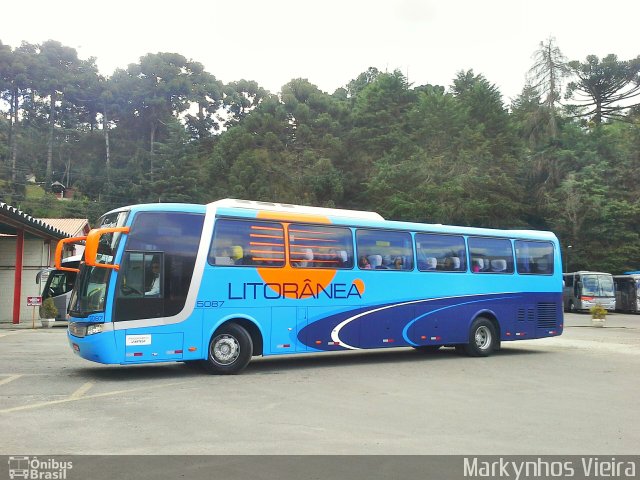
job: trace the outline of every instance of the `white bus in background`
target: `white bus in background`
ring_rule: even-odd
[[[563,300],[565,311],[572,312],[587,311],[592,307],[598,304],[610,311],[616,310],[616,301],[613,277],[611,274],[602,272],[582,271],[563,274],[564,285],[563,292]]]
[[[62,269],[52,268],[48,268],[41,270],[37,275],[35,282],[42,285],[42,301],[50,297],[53,299],[58,312],[56,320],[62,320],[66,321],[66,316],[69,300],[74,286],[79,265],[83,255],[79,255],[62,259],[61,264]]]

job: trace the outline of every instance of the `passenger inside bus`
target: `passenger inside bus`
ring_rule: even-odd
[[[148,289],[145,293],[146,296],[156,296],[160,294],[160,262],[158,258],[154,257],[152,261],[152,279]]]
[[[241,264],[244,256],[244,250],[241,246],[237,245],[235,245],[231,247],[231,258],[234,262],[236,264]]]
[[[372,268],[367,257],[363,255],[363,256],[360,257],[359,260],[358,264],[360,269],[370,269]]]

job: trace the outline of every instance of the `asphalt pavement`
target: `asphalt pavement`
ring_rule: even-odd
[[[238,376],[211,376],[180,363],[132,366],[99,365],[79,358],[70,351],[62,325],[47,329],[5,324],[0,325],[0,454],[204,454],[394,454],[504,454],[556,455],[583,454],[619,455],[640,453],[640,385],[640,315],[610,314],[604,328],[591,328],[589,315],[567,314],[562,337],[503,343],[502,350],[487,358],[459,357],[451,348],[429,355],[408,348],[257,358]]]

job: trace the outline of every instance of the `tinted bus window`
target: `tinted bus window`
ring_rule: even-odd
[[[411,235],[407,232],[402,232],[379,230],[358,230],[356,234],[358,265],[362,269],[403,270],[413,270],[413,248]]]
[[[76,272],[58,271],[53,271],[50,275],[45,286],[43,293],[43,299],[49,297],[55,297],[70,292],[73,288],[76,276]]]
[[[290,262],[293,267],[302,268],[316,268],[349,269],[353,267],[353,248],[351,230],[347,228],[326,227],[322,226],[291,224],[288,230],[289,234]]]
[[[554,269],[553,258],[553,245],[549,242],[515,241],[517,269],[518,273],[525,274],[553,274]]]
[[[204,217],[196,214],[165,212],[146,212],[136,215],[127,242],[119,274],[115,312],[115,320],[129,320],[160,317],[169,317],[177,314],[183,309],[189,289],[201,236]]]
[[[416,236],[416,244],[417,262],[419,270],[424,271],[466,271],[466,251],[464,238],[460,236],[446,235],[424,234],[418,233]]]
[[[284,238],[284,231],[281,224],[273,222],[247,221],[240,220],[218,219],[215,224],[213,240],[209,254],[209,263],[214,265],[229,266],[245,266],[278,267],[284,266],[285,251]]]
[[[488,238],[476,237],[469,237],[468,242],[471,260],[472,272],[479,273],[514,273],[513,254],[511,241],[507,239]]]

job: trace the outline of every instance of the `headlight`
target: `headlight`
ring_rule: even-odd
[[[91,335],[103,332],[103,324],[88,324],[87,327],[86,336]]]

